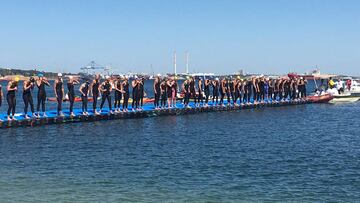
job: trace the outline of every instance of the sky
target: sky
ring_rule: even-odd
[[[157,73],[173,72],[173,52],[176,51],[178,72],[185,72],[185,52],[189,51],[189,72],[233,73],[241,69],[248,73],[278,74],[292,72],[304,73],[318,67],[324,73],[360,75],[360,0],[272,0],[158,0],[100,0],[36,0],[26,1],[12,0],[6,1],[0,0],[0,67],[8,67],[63,72],[79,72],[81,68],[93,60],[102,65],[111,67],[114,73],[138,72]]]

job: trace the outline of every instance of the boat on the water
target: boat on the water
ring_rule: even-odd
[[[307,96],[309,97],[305,98],[313,103],[327,103],[331,102],[332,99],[333,101],[334,96],[333,96],[329,94],[324,94],[322,95],[317,95]]]
[[[340,92],[335,88],[331,88],[333,89],[329,89],[325,92],[335,97],[329,102],[332,103],[338,103],[351,102],[355,102],[359,100],[360,100],[360,97],[356,96],[353,96],[351,92],[348,91]]]
[[[356,97],[360,97],[360,83],[355,80],[351,79],[350,82],[350,87],[349,92],[350,92],[352,96]]]

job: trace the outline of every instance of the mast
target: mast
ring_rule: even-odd
[[[176,51],[174,51],[174,74],[177,75],[177,70],[176,57]]]
[[[186,74],[189,74],[189,54],[187,50],[186,53]]]

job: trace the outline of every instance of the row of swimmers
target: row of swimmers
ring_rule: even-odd
[[[208,106],[210,97],[213,105],[220,105],[224,106],[224,99],[227,98],[227,105],[238,105],[242,103],[279,101],[287,99],[297,100],[306,98],[306,87],[307,81],[302,78],[282,78],[274,79],[262,77],[254,77],[249,79],[233,78],[215,78],[214,80],[190,77],[185,80],[180,87],[175,77],[167,77],[163,78],[159,76],[155,78],[153,85],[154,97],[154,105],[155,109],[168,108],[175,108],[178,95],[178,89],[181,88],[182,102],[184,106],[190,108],[189,103],[192,98],[196,106]],[[112,79],[108,75],[102,83],[98,74],[93,81],[87,80],[81,84],[77,78],[70,76],[65,84],[62,74],[60,72],[54,83],[53,88],[57,103],[57,112],[58,116],[64,116],[62,110],[62,106],[65,96],[64,86],[66,85],[67,89],[67,98],[70,104],[69,111],[71,116],[75,116],[73,109],[75,98],[75,85],[80,85],[79,90],[82,103],[82,111],[83,115],[88,115],[88,97],[92,98],[93,103],[92,107],[94,114],[100,114],[106,101],[107,102],[111,113],[120,111],[127,112],[131,89],[132,103],[131,107],[132,111],[137,111],[142,110],[145,95],[144,86],[145,79],[136,77],[130,83],[127,77],[123,78],[119,77]],[[45,112],[46,97],[46,86],[52,86],[49,82],[43,75],[39,74],[37,78],[32,77],[23,84],[22,96],[24,101],[24,108],[25,118],[30,118],[27,113],[29,106],[33,117],[47,116]],[[19,79],[16,78],[8,82],[6,98],[8,105],[7,120],[15,120],[16,96]],[[35,112],[32,94],[34,87],[38,87],[36,113]],[[101,95],[100,111],[97,111],[97,100]],[[114,104],[111,100],[111,94],[114,90]],[[2,99],[2,91],[0,91],[0,107]]]
[[[282,78],[274,79],[262,77],[253,77],[249,79],[241,79],[240,77],[234,78],[224,78],[221,79],[217,78],[214,80],[198,78],[196,84],[195,78],[187,78],[182,85],[182,91],[184,95],[184,99],[183,102],[186,107],[189,107],[189,102],[191,98],[194,100],[196,106],[208,106],[210,96],[212,97],[212,105],[220,105],[224,106],[224,99],[227,98],[227,105],[232,105],[236,106],[242,103],[244,104],[252,102],[254,103],[263,102],[281,101],[289,99],[291,100],[306,99],[306,89],[307,81],[302,78],[290,78],[286,77]],[[212,88],[212,96],[210,94],[211,90]]]
[[[98,74],[93,81],[87,80],[81,84],[77,78],[70,76],[65,85],[62,73],[59,73],[57,78],[54,83],[53,88],[57,103],[57,116],[64,116],[62,109],[62,104],[66,97],[70,104],[69,107],[70,116],[75,116],[73,109],[76,95],[75,94],[75,85],[80,84],[79,90],[82,103],[82,109],[83,115],[88,115],[88,100],[92,95],[93,107],[93,111],[96,115],[100,114],[106,101],[107,101],[111,113],[113,114],[111,98],[111,93],[114,89],[115,95],[114,108],[116,112],[120,112],[121,106],[125,113],[128,111],[128,105],[130,96],[130,84],[132,89],[132,110],[142,110],[144,95],[145,97],[144,86],[144,79],[136,77],[130,83],[127,77],[123,78],[123,80],[119,77],[112,81],[108,75],[102,83]],[[34,118],[47,117],[45,105],[47,99],[46,90],[46,86],[51,86],[50,82],[40,73],[37,78],[31,77],[23,83],[22,95],[24,103],[24,115],[26,119],[30,118],[28,115],[28,111],[29,107]],[[16,104],[16,93],[18,90],[19,78],[15,78],[9,81],[7,87],[6,100],[8,104],[7,117],[8,120],[16,120],[15,116]],[[35,110],[32,92],[35,87],[38,87],[36,113]],[[99,95],[101,96],[100,111],[97,111],[97,103]],[[0,106],[1,106],[3,98],[2,88],[0,84]],[[65,94],[64,87],[66,84],[67,90],[67,94]],[[121,100],[123,100],[122,105],[121,104]]]

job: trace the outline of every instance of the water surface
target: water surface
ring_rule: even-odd
[[[255,110],[243,110],[236,112],[220,112],[189,115],[127,120],[119,120],[44,126],[33,128],[2,129],[0,139],[0,192],[1,202],[236,202],[281,201],[287,202],[334,201],[355,202],[360,199],[360,138],[359,127],[360,103],[340,105],[312,105],[270,108]]]

